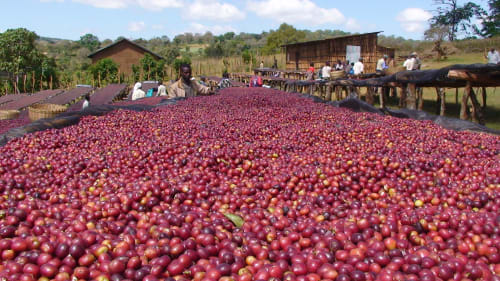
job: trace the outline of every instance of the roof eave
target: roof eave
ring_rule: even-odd
[[[144,47],[125,38],[122,39],[111,44],[105,47],[99,49],[95,51],[87,56],[88,58],[92,58],[97,54],[116,45],[117,45],[122,42],[127,42],[133,45],[150,54],[161,60],[163,60],[165,59],[161,56],[149,50]]]

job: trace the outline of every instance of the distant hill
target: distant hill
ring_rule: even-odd
[[[56,38],[54,38],[48,37],[40,36],[38,40],[39,41],[45,41],[49,43],[56,43],[60,41],[65,41],[65,40],[69,41],[73,41],[71,40]]]

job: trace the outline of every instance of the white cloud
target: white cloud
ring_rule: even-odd
[[[136,0],[139,5],[144,8],[150,10],[159,10],[159,11],[165,8],[178,8],[183,6],[183,1],[181,0]]]
[[[255,12],[258,16],[275,20],[279,22],[286,22],[290,24],[300,23],[307,25],[338,24],[345,23],[346,19],[342,13],[337,8],[326,9],[318,6],[310,0],[289,0],[285,2],[281,0],[263,0],[261,1],[251,0],[247,2],[247,9]]]
[[[227,32],[236,32],[236,31],[233,27],[226,25],[218,25],[208,26],[198,23],[191,23],[190,25],[190,29],[185,32],[198,33],[203,34],[209,30],[212,34],[217,35],[223,34]]]
[[[130,1],[128,0],[73,0],[73,2],[76,2],[93,6],[99,8],[115,9],[127,7]]]
[[[400,22],[401,26],[405,31],[410,32],[421,32],[425,30],[428,20],[433,16],[429,12],[419,8],[407,8],[399,13],[395,19]]]
[[[361,26],[356,19],[352,18],[348,18],[345,23],[345,26],[347,30],[353,31],[357,31],[361,30]]]
[[[134,32],[142,31],[145,27],[146,26],[144,22],[130,22],[128,26],[128,30]]]
[[[229,3],[213,2],[209,0],[195,0],[188,8],[185,12],[185,17],[192,19],[200,19],[218,21],[229,21],[240,20],[245,18],[245,13],[241,12],[237,7]]]
[[[40,2],[59,2],[60,3],[65,1],[63,0],[40,0]]]
[[[177,8],[183,6],[183,0],[72,0],[72,1],[100,8],[116,9],[128,7],[132,5],[137,5],[145,9],[150,10],[155,10],[160,11],[165,8],[170,8],[174,7]],[[60,2],[65,0],[40,0],[43,2],[56,1]]]

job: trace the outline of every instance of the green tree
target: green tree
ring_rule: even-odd
[[[276,53],[280,51],[282,45],[300,42],[304,40],[307,34],[304,31],[298,30],[291,25],[285,24],[287,23],[282,23],[278,29],[278,30],[270,32],[265,46],[263,47],[262,52],[265,54],[272,54]]]
[[[228,32],[223,35],[223,36],[225,40],[230,40],[234,38],[235,37],[235,33],[233,32]]]
[[[224,55],[223,43],[219,41],[218,41],[211,44],[207,47],[204,49],[205,53],[206,56],[213,57],[220,57]]]
[[[23,74],[34,71],[40,67],[43,58],[41,53],[35,48],[35,41],[38,37],[35,33],[23,28],[16,29],[7,29],[4,33],[0,33],[0,70],[5,71],[12,74],[14,79],[12,82],[19,93],[18,83],[20,75]]]
[[[246,50],[242,52],[242,58],[244,63],[249,64],[252,58],[252,56],[250,52],[251,51]]]
[[[133,65],[132,66],[132,73],[134,80],[134,81],[138,81],[141,80],[140,73],[141,75],[141,70],[139,66]]]
[[[80,38],[79,42],[82,47],[86,47],[87,48],[92,52],[98,49],[100,45],[98,37],[92,34],[88,33],[80,37]]]
[[[165,61],[163,60],[155,60],[150,54],[146,53],[140,61],[144,76],[144,78],[149,80],[152,79],[163,79],[163,78],[165,74]]]
[[[38,67],[37,72],[40,73],[43,80],[48,82],[52,82],[52,87],[57,88],[59,84],[56,62],[54,58],[50,58],[43,56],[42,61],[40,66]]]
[[[165,58],[165,60],[167,65],[172,65],[175,59],[180,56],[180,53],[178,48],[172,45],[170,45],[168,46],[159,53]]]
[[[110,83],[114,83],[118,81],[118,64],[113,61],[113,60],[109,58],[99,60],[97,63],[89,67],[89,71],[92,75],[95,80],[105,81],[106,82]]]
[[[431,27],[440,26],[444,26],[448,27],[448,40],[453,41],[456,39],[459,32],[463,32],[464,34],[469,35],[473,33],[477,33],[478,29],[476,24],[472,23],[472,19],[475,18],[480,19],[484,13],[484,11],[478,4],[471,2],[467,2],[462,5],[459,4],[458,0],[434,0],[434,4],[438,6],[436,11],[436,15],[430,19]]]
[[[481,35],[485,37],[492,37],[500,34],[500,0],[489,0],[488,3],[489,9],[489,13],[485,14],[485,16],[482,23],[483,27],[481,30]]]

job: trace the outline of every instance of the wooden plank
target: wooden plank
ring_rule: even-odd
[[[490,72],[480,73],[472,72],[465,70],[450,70],[447,75],[449,78],[456,79],[464,80],[476,83],[487,84],[493,87],[500,86],[500,72]]]

